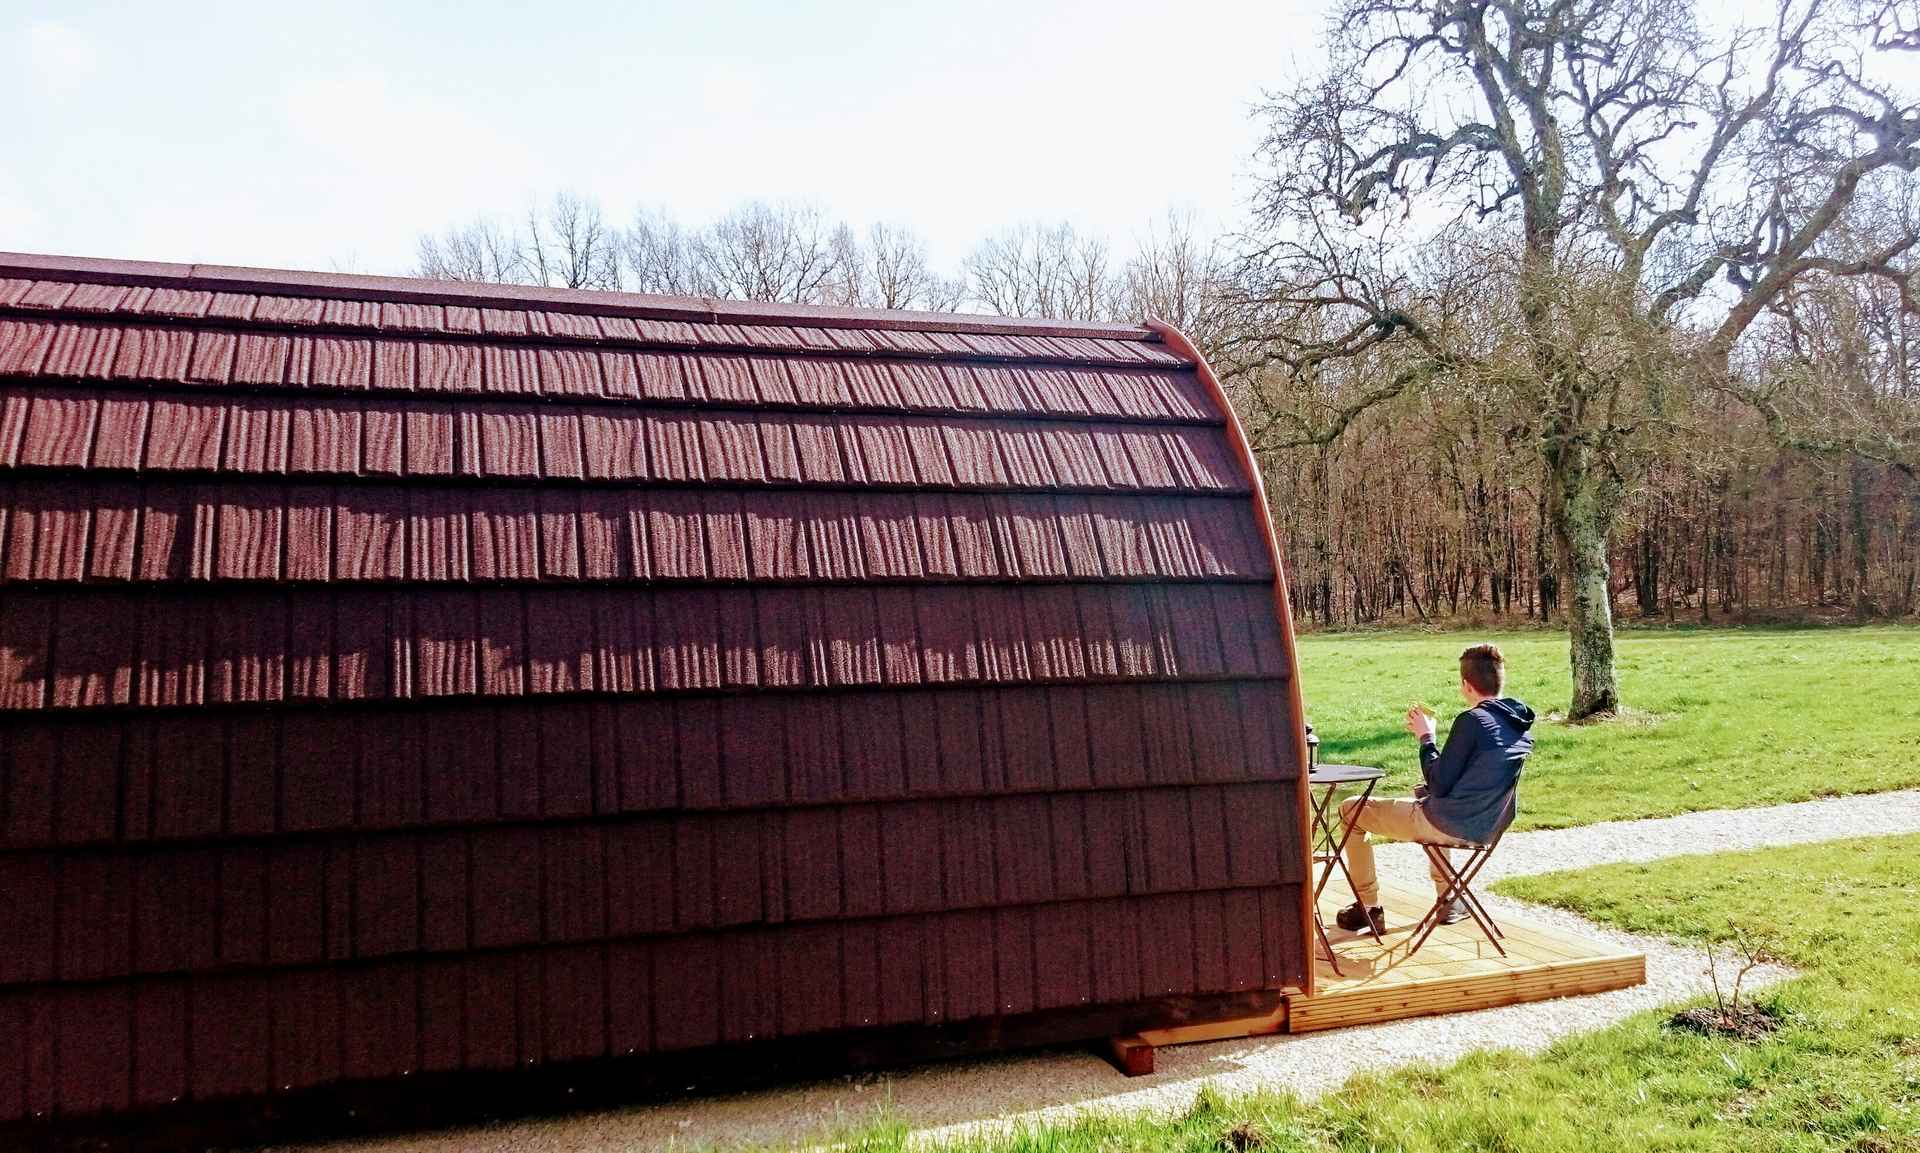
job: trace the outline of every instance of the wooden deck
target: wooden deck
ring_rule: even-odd
[[[1264,1017],[1140,1033],[1137,1040],[1151,1047],[1284,1032],[1298,1033],[1428,1015],[1466,1011],[1630,987],[1645,982],[1645,957],[1516,916],[1503,917],[1505,958],[1488,943],[1471,920],[1438,929],[1418,953],[1407,957],[1410,929],[1429,901],[1420,895],[1392,889],[1382,890],[1389,928],[1381,944],[1333,925],[1334,911],[1349,899],[1343,886],[1329,886],[1321,907],[1342,972],[1336,973],[1318,948],[1315,996],[1288,996],[1274,1013]]]

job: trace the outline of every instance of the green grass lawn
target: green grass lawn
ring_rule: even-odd
[[[1393,770],[1381,790],[1404,793],[1418,777],[1412,741],[1400,726],[1408,705],[1418,700],[1438,709],[1444,726],[1458,708],[1457,655],[1466,644],[1488,638],[1500,644],[1508,659],[1509,691],[1528,701],[1543,718],[1527,772],[1518,827],[1554,827],[1920,786],[1920,628],[1847,628],[1624,631],[1618,639],[1618,669],[1627,713],[1621,720],[1571,727],[1558,720],[1571,695],[1566,639],[1561,633],[1307,635],[1300,639],[1301,678],[1309,716],[1321,737],[1322,760],[1375,765]]]
[[[1589,1150],[1719,1151],[1727,1153],[1911,1153],[1920,1149],[1920,836],[1822,844],[1595,869],[1505,882],[1502,890],[1636,930],[1702,940],[1723,936],[1731,923],[1763,938],[1775,955],[1807,973],[1761,995],[1786,1023],[1774,1036],[1755,1043],[1712,1038],[1668,1027],[1665,1009],[1556,1043],[1538,1057],[1487,1051],[1445,1068],[1417,1068],[1361,1078],[1312,1105],[1277,1092],[1227,1100],[1204,1091],[1193,1109],[1176,1118],[1106,1113],[943,1148],[991,1153],[1126,1153],[1165,1149],[1217,1153],[1259,1150],[1329,1153],[1443,1153],[1460,1150],[1560,1153]],[[905,1125],[883,1120],[845,1140],[845,1148],[881,1151],[907,1147]]]

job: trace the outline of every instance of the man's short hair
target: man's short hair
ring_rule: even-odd
[[[1499,696],[1504,686],[1504,658],[1499,648],[1490,642],[1467,647],[1460,655],[1461,677],[1478,692],[1491,696]]]

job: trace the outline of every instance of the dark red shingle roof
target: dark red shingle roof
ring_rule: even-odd
[[[0,918],[0,1030],[68,1054],[56,1075],[29,1078],[30,1044],[0,1056],[0,1122],[434,1070],[534,1064],[882,1024],[929,1023],[1305,981],[1298,707],[1272,555],[1231,423],[1195,364],[1148,329],[0,255]]]

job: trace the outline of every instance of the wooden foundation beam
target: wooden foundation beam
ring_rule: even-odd
[[[1137,1034],[1113,1037],[1108,1040],[1108,1055],[1113,1064],[1126,1076],[1131,1077],[1150,1075],[1155,1071],[1155,1047]]]

